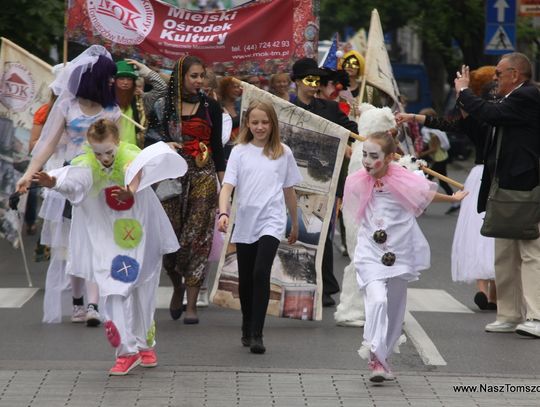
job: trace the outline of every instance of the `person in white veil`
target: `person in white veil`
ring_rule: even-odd
[[[32,151],[32,158],[26,171],[17,184],[17,192],[26,193],[31,184],[33,175],[43,169],[47,171],[61,167],[81,153],[88,127],[98,119],[106,118],[116,122],[120,119],[120,110],[117,106],[113,83],[116,66],[109,52],[103,46],[93,45],[87,49],[64,67],[50,87],[58,98],[53,106],[44,126],[39,140]],[[86,282],[87,300],[88,305],[85,309],[83,294],[85,281],[79,277],[69,276],[70,270],[77,267],[76,259],[68,259],[67,255],[70,242],[71,207],[61,195],[51,189],[44,192],[44,201],[39,215],[44,219],[41,242],[51,247],[51,258],[46,279],[45,288],[43,322],[48,323],[59,323],[62,319],[62,292],[71,286],[73,304],[71,322],[86,322],[87,326],[97,326],[102,322],[98,311],[99,292],[95,282]]]
[[[339,302],[334,317],[337,325],[342,326],[362,327],[365,321],[364,304],[363,296],[358,287],[356,280],[356,271],[352,259],[350,264],[345,267],[343,276],[342,287]],[[364,103],[359,106],[360,116],[358,120],[358,130],[360,135],[365,135],[377,132],[386,131],[396,127],[396,122],[394,116],[388,107],[380,108],[375,108],[372,104]],[[353,254],[356,246],[357,231],[357,227],[354,221],[343,211],[343,217],[345,225],[348,252]],[[348,170],[349,175],[362,168],[362,147],[363,143],[359,141],[355,141],[352,146],[353,150]]]

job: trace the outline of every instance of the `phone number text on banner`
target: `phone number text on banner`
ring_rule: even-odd
[[[279,0],[255,2],[248,5],[228,10],[209,12],[196,11],[178,8],[155,0],[71,0],[69,5],[67,32],[70,41],[86,44],[102,43],[116,53],[131,55],[151,56],[172,61],[185,54],[196,55],[213,63],[238,62],[248,59],[295,59],[313,53],[318,39],[318,21],[312,10],[312,2],[301,0]]]

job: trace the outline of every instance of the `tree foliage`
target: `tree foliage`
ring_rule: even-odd
[[[397,0],[389,1],[367,0],[321,0],[321,38],[329,38],[334,31],[342,32],[344,27],[349,26],[356,30],[363,28],[368,29],[372,9],[377,7],[385,33],[392,32],[406,25],[411,26],[418,34],[422,42],[423,60],[429,74],[436,105],[440,107],[444,82],[450,79],[444,76],[447,71],[452,76],[462,63],[474,68],[488,64],[496,64],[497,57],[484,54],[485,0]],[[539,39],[539,31],[533,27],[529,19],[519,18],[518,23],[518,44],[530,43]],[[530,50],[522,49],[526,54]],[[456,44],[460,52],[456,52]]]
[[[61,45],[63,37],[64,23],[64,12],[65,4],[64,0],[9,0],[2,2],[2,8],[0,12],[0,31],[1,35],[16,43],[30,52],[45,60],[50,61],[49,54],[52,45]]]

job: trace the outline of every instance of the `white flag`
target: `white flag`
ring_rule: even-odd
[[[365,73],[367,83],[381,90],[390,96],[396,103],[398,102],[399,90],[393,74],[393,72],[386,47],[384,41],[384,36],[378,12],[375,8],[372,12],[370,25],[367,44],[367,49],[365,57],[366,64]]]
[[[54,78],[50,65],[5,38],[1,38],[0,63],[0,117],[10,119],[15,128],[31,129],[33,121],[33,115],[38,108],[49,100],[50,92],[48,86]]]
[[[355,35],[348,41],[351,45],[352,49],[358,52],[363,55],[365,55],[367,47],[367,43],[366,32],[364,28],[361,28],[361,29],[357,31]]]

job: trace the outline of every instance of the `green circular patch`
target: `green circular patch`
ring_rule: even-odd
[[[127,249],[131,249],[137,247],[140,243],[143,233],[141,224],[137,220],[133,219],[117,219],[114,224],[114,239],[117,245],[122,248]]]

